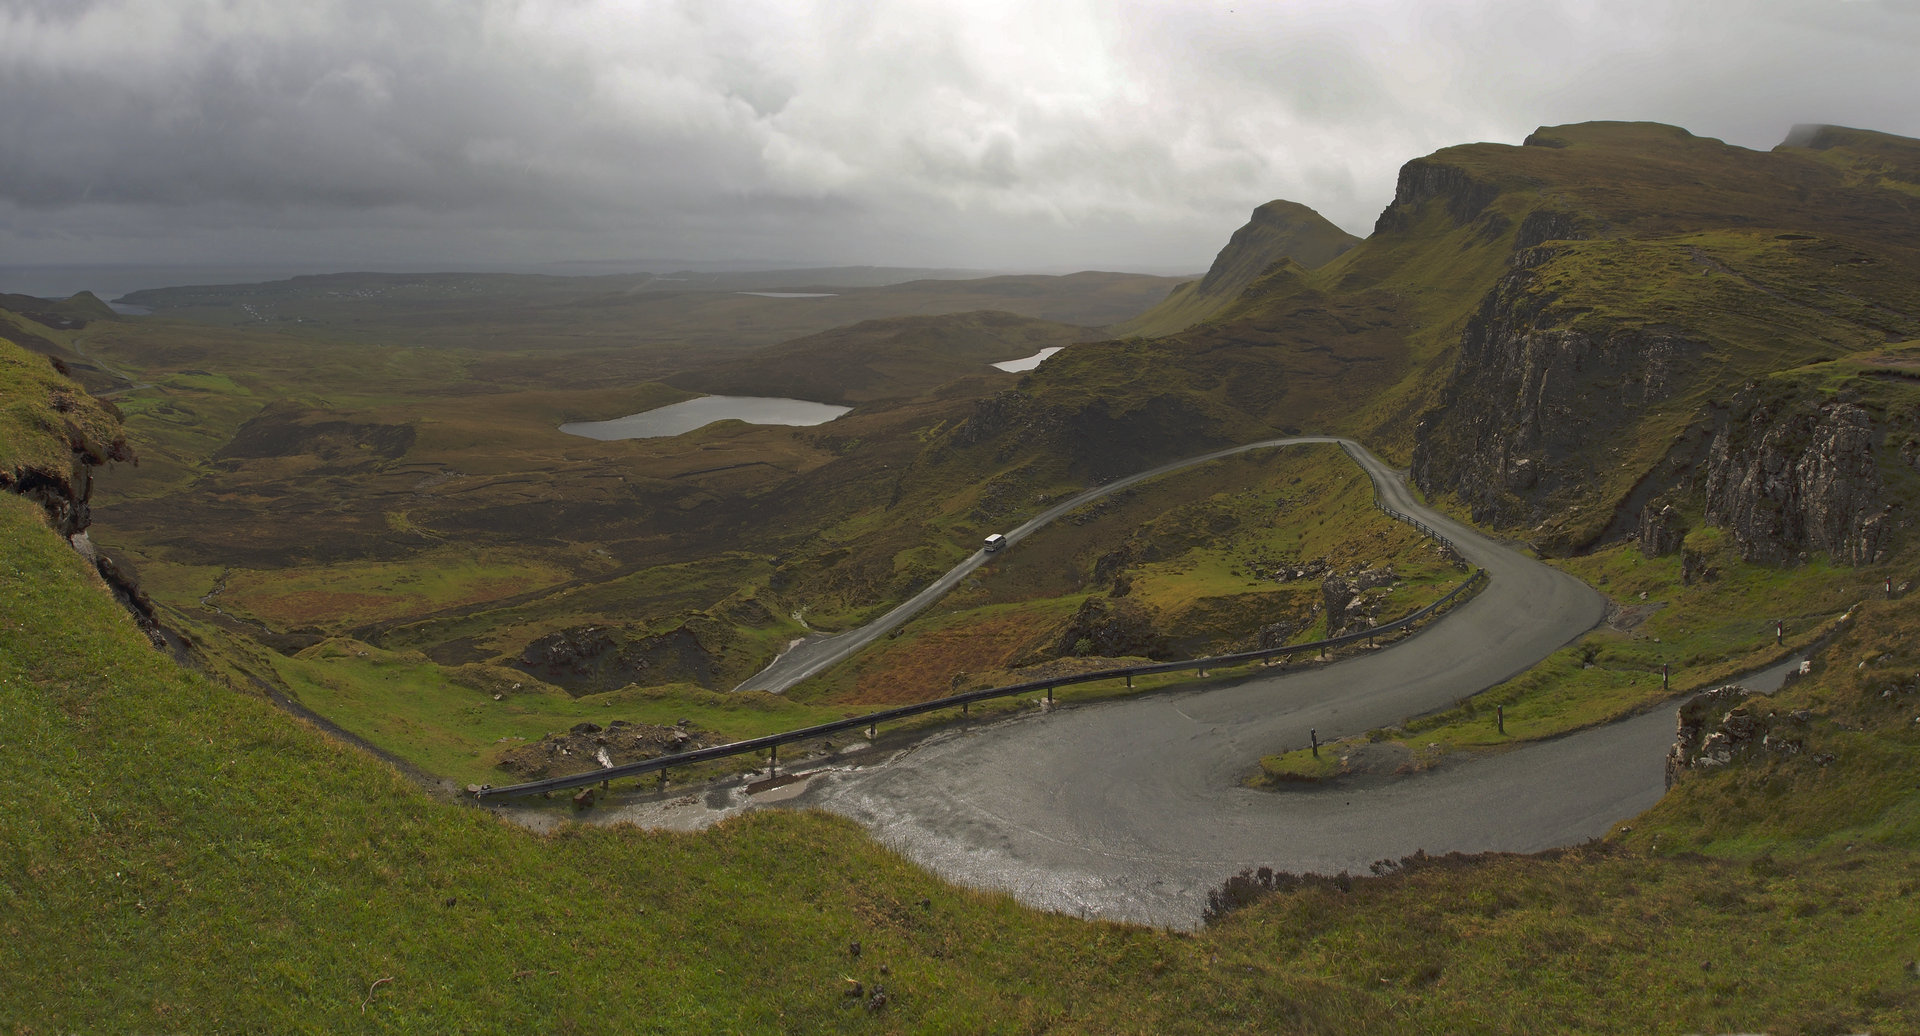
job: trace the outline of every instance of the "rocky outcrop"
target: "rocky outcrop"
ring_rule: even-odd
[[[1697,694],[1677,709],[1677,735],[1669,750],[1665,766],[1668,788],[1689,772],[1726,765],[1759,752],[1783,755],[1796,754],[1804,750],[1811,712],[1798,709],[1784,716],[1767,707],[1767,698],[1750,698],[1748,690],[1738,685],[1728,685]]]
[[[1322,582],[1323,605],[1327,616],[1327,637],[1333,637],[1355,630],[1363,630],[1375,624],[1382,599],[1381,595],[1368,594],[1370,590],[1391,586],[1398,579],[1391,566],[1376,569],[1350,570],[1345,575],[1330,574]]]
[[[1140,604],[1124,598],[1088,597],[1069,620],[1056,640],[1053,651],[1056,656],[1138,657],[1163,658],[1167,652],[1167,639],[1156,627],[1150,613]]]
[[[1780,398],[1751,385],[1736,400],[1711,445],[1706,482],[1706,520],[1730,530],[1746,560],[1776,564],[1796,561],[1809,552],[1827,552],[1837,562],[1861,566],[1879,560],[1887,550],[1890,524],[1874,453],[1876,432],[1870,413],[1849,402],[1821,402],[1796,396]]]
[[[1561,519],[1592,484],[1599,465],[1611,461],[1607,446],[1629,437],[1650,408],[1673,397],[1704,347],[1671,329],[1622,326],[1600,331],[1559,326],[1550,295],[1535,290],[1533,269],[1551,258],[1551,249],[1544,247],[1515,255],[1515,267],[1484,300],[1462,334],[1457,361],[1439,404],[1418,423],[1412,465],[1413,480],[1426,493],[1458,493],[1476,521],[1496,525],[1534,525],[1551,516]]]
[[[716,683],[716,666],[714,657],[690,622],[660,635],[636,637],[623,628],[611,626],[581,626],[550,632],[528,643],[512,664],[518,669],[579,695],[610,691],[638,682],[661,683],[684,681],[711,687]]]
[[[1687,530],[1683,526],[1681,512],[1670,503],[1656,500],[1650,503],[1642,510],[1637,539],[1642,555],[1649,558],[1667,556],[1680,550]]]

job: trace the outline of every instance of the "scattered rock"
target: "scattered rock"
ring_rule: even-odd
[[[1348,576],[1329,575],[1322,582],[1323,601],[1328,619],[1328,636],[1332,637],[1353,629],[1364,629],[1375,624],[1383,597],[1369,594],[1370,590],[1390,586],[1397,577],[1391,565],[1377,569],[1351,570]]]
[[[567,732],[548,735],[542,739],[506,750],[496,765],[524,781],[582,773],[613,766],[619,766],[722,743],[724,738],[689,727],[669,727],[616,720],[605,729],[594,723],[580,723]]]

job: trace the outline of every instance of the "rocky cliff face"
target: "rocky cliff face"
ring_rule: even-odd
[[[1412,469],[1415,482],[1424,492],[1455,492],[1468,504],[1476,521],[1499,525],[1533,525],[1561,511],[1589,485],[1607,444],[1627,437],[1652,406],[1671,398],[1704,348],[1678,332],[1633,326],[1594,333],[1560,326],[1548,295],[1534,291],[1533,271],[1553,258],[1551,247],[1534,247],[1515,254],[1512,269],[1484,300],[1462,334],[1457,362],[1438,406],[1424,416],[1417,429]],[[1552,232],[1550,215],[1538,232]]]
[[[1416,159],[1403,165],[1399,173],[1394,199],[1376,220],[1375,235],[1407,229],[1415,211],[1430,200],[1442,202],[1455,225],[1464,225],[1480,215],[1501,191],[1497,185],[1478,178],[1459,166],[1435,159]]]
[[[1706,512],[1709,522],[1729,528],[1746,560],[1780,564],[1798,560],[1810,552],[1826,551],[1837,561],[1854,565],[1870,564],[1884,556],[1890,527],[1873,448],[1877,435],[1871,415],[1861,407],[1847,402],[1822,403],[1803,398],[1773,398],[1755,385],[1738,395],[1713,441],[1706,478]]]

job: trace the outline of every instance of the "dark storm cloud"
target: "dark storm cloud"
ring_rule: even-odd
[[[0,0],[0,248],[49,260],[296,255],[350,261],[495,255],[503,262],[590,256],[756,256],[839,262],[1200,267],[1253,206],[1274,196],[1301,200],[1363,234],[1389,195],[1400,163],[1441,146],[1480,138],[1516,142],[1536,125],[1596,118],[1653,118],[1750,147],[1771,147],[1796,122],[1839,122],[1916,135],[1918,19],[1904,3],[1706,0],[1684,5],[1635,2],[1051,3],[681,3],[620,0]]]

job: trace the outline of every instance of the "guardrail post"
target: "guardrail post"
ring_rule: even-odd
[[[1046,688],[1046,702],[1050,705],[1054,702],[1054,689],[1051,685]]]
[[[877,732],[877,724],[869,724],[867,730],[867,734],[869,742],[876,740]]]
[[[659,777],[659,786],[662,791],[666,788],[668,781],[668,768],[663,767],[658,771]]]
[[[1127,690],[1133,689],[1133,674],[1129,673],[1125,676]]]
[[[1319,744],[1317,736],[1317,729],[1310,729],[1311,749],[1314,758],[1319,758]]]
[[[962,710],[963,718],[966,718],[969,714],[969,703],[963,702],[962,705]]]
[[[777,753],[778,745],[769,746],[769,778],[777,777]]]

